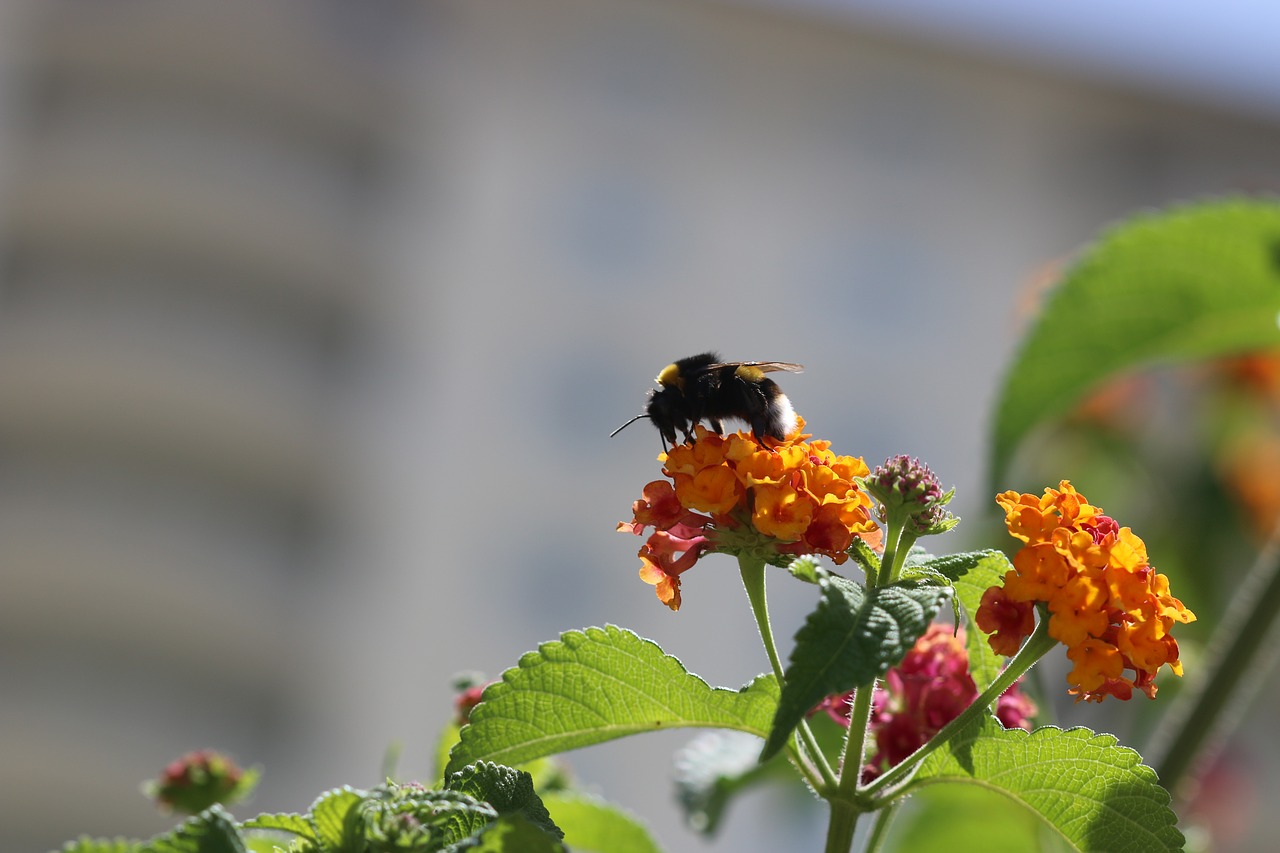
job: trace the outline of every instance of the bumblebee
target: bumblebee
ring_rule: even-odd
[[[650,391],[645,411],[625,423],[612,433],[611,437],[638,419],[648,418],[659,431],[665,449],[677,443],[677,429],[691,443],[695,424],[705,420],[716,433],[723,433],[723,419],[734,418],[749,424],[757,441],[766,436],[781,440],[796,429],[797,421],[791,403],[776,383],[764,374],[778,371],[801,372],[803,365],[780,362],[722,362],[717,353],[708,352],[681,359],[665,367],[656,378],[658,388]]]

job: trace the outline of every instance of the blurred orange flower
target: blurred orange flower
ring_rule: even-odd
[[[1270,432],[1258,430],[1241,437],[1225,450],[1218,461],[1220,476],[1229,491],[1234,494],[1245,512],[1255,533],[1261,537],[1268,537],[1280,521],[1280,436]]]

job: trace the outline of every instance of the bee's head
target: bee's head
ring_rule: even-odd
[[[682,414],[683,394],[678,386],[665,386],[651,391],[646,407],[646,415],[659,431],[665,441],[672,445],[676,444],[676,427],[686,421]]]

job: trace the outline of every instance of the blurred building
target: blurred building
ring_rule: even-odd
[[[135,787],[184,750],[213,745],[267,769],[254,809],[299,811],[328,786],[377,783],[383,749],[402,741],[406,774],[428,771],[435,727],[449,717],[449,674],[474,667],[496,673],[557,632],[612,620],[656,639],[711,683],[735,687],[766,667],[732,572],[701,568],[687,577],[685,608],[674,618],[635,577],[634,544],[612,532],[653,472],[658,438],[642,423],[610,442],[605,436],[640,407],[651,376],[671,359],[716,346],[728,356],[805,362],[786,389],[812,427],[872,462],[909,450],[959,487],[961,516],[982,512],[983,426],[1004,358],[1016,343],[1018,294],[1034,271],[1132,210],[1210,193],[1278,186],[1280,127],[1270,119],[1062,76],[907,39],[734,4],[629,0],[143,4],[60,1],[0,4],[0,850],[40,851],[79,834],[145,836],[166,827]],[[672,732],[573,755],[584,779],[647,819],[669,851],[705,849],[681,824],[668,785]],[[817,810],[756,801],[734,809],[716,849],[771,850],[824,830]],[[808,589],[771,586],[776,632],[786,637],[812,604]]]
[[[334,535],[334,481],[343,464],[342,413],[364,311],[381,278],[370,237],[380,203],[396,91],[395,30],[408,18],[394,4],[93,4],[61,2],[5,8],[4,196],[0,199],[0,652],[0,848],[36,850],[84,831],[155,831],[132,782],[156,775],[159,743],[171,754],[212,743],[259,762],[305,749],[303,663],[319,629],[298,591],[323,580],[326,546]]]

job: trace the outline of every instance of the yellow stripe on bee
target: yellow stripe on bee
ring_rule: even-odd
[[[749,382],[758,383],[764,379],[764,372],[753,366],[744,364],[737,367],[735,371],[736,376]]]
[[[683,390],[683,378],[676,363],[671,363],[662,370],[656,378],[656,382],[663,387],[676,387]]]

